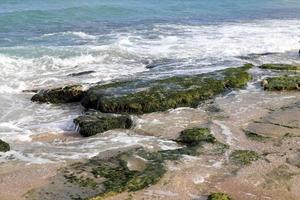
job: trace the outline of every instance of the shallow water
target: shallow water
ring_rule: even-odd
[[[42,142],[31,142],[32,136],[48,132],[74,134],[75,129],[72,120],[83,112],[81,105],[57,105],[38,104],[30,102],[31,93],[21,93],[26,90],[76,83],[108,82],[112,80],[137,77],[150,78],[166,77],[176,75],[201,73],[243,64],[250,61],[258,64],[262,62],[300,62],[297,53],[300,46],[300,2],[296,0],[252,0],[248,1],[240,0],[181,1],[177,0],[155,1],[118,0],[108,1],[60,1],[54,0],[42,1],[32,0],[24,2],[19,0],[9,1],[2,0],[0,6],[0,137],[12,145],[12,151],[1,158],[38,162],[61,160],[72,158],[71,154],[86,156],[93,156],[95,152],[119,146],[123,139],[108,142],[106,136],[98,140],[108,144],[105,148],[97,143],[98,139],[85,150],[78,150],[77,146],[82,146],[84,142],[79,139],[72,143],[67,142],[59,146]],[[264,56],[244,58],[250,54],[259,54],[273,51],[279,54]],[[79,76],[70,76],[70,74],[83,72],[92,70],[92,73]],[[71,148],[63,155],[60,148],[64,145]],[[152,70],[145,67],[150,64],[155,67]]]

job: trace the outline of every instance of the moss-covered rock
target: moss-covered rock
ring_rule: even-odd
[[[284,91],[299,90],[300,88],[300,77],[296,76],[283,76],[279,77],[274,77],[268,78],[263,81],[263,86],[265,90],[274,91]]]
[[[83,87],[80,85],[70,85],[72,86],[68,86],[51,89],[41,90],[30,99],[35,102],[48,103],[58,104],[59,103],[65,103],[80,102],[84,95]]]
[[[146,113],[160,111],[164,111],[168,109],[180,107],[196,107],[199,103],[199,102],[213,97],[229,89],[240,88],[244,87],[251,78],[251,77],[247,71],[252,65],[248,64],[239,68],[231,68],[211,73],[191,76],[173,77],[161,80],[137,80],[124,82],[120,82],[103,85],[98,85],[89,89],[82,103],[87,108],[91,108],[109,113]]]
[[[192,129],[187,129],[181,132],[179,138],[178,137],[177,141],[188,145],[196,145],[202,142],[209,142],[211,143],[216,142],[216,138],[210,133],[210,129],[206,128],[190,128]]]
[[[89,189],[94,188],[96,199],[101,199],[104,197],[110,196],[125,191],[136,191],[142,189],[158,182],[165,173],[166,169],[164,163],[164,159],[162,160],[158,153],[149,153],[142,149],[137,149],[126,152],[107,158],[102,158],[100,159],[96,157],[90,160],[86,163],[78,163],[73,165],[71,169],[67,169],[64,176],[68,182],[79,185],[83,188]],[[128,159],[135,156],[139,156],[145,162],[145,166],[140,170],[131,170],[128,166]],[[81,176],[83,170],[85,174],[89,174],[88,179]],[[94,197],[92,195],[88,198]]]
[[[234,150],[230,155],[230,160],[239,165],[248,165],[255,161],[259,160],[261,157],[257,152],[248,150]]]
[[[79,116],[78,118],[74,119],[74,123],[79,127],[79,132],[82,136],[86,137],[94,135],[98,133],[101,133],[109,130],[121,128],[124,129],[129,129],[132,125],[132,120],[130,116],[124,115],[108,114],[97,112],[89,112],[85,114],[87,115]]]
[[[0,152],[6,152],[10,150],[10,148],[9,144],[1,140],[0,141]]]
[[[207,200],[235,200],[228,195],[229,194],[224,193],[213,193],[209,195]]]
[[[300,65],[296,65],[284,64],[264,64],[260,66],[259,67],[259,68],[264,69],[276,70],[287,71],[299,71],[300,69]]]

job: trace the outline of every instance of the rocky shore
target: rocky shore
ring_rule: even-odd
[[[69,163],[61,167],[41,185],[36,186],[23,194],[22,198],[31,200],[64,199],[89,199],[93,200],[108,199],[165,199],[252,200],[270,199],[279,200],[285,199],[296,200],[300,198],[299,184],[300,176],[300,109],[299,92],[300,86],[299,65],[275,64],[264,64],[260,66],[245,64],[244,66],[226,69],[200,75],[180,76],[156,80],[131,80],[106,84],[97,84],[88,88],[78,85],[74,85],[38,91],[32,98],[33,102],[58,104],[80,102],[85,109],[85,113],[73,121],[82,137],[92,137],[116,129],[128,129],[142,135],[149,135],[177,142],[178,148],[165,150],[136,146],[103,152],[95,157]],[[9,145],[0,140],[0,151],[9,151]],[[258,89],[252,91],[250,85]]]

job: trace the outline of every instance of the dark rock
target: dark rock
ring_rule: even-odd
[[[93,73],[95,73],[95,71],[85,71],[77,73],[68,74],[68,76],[72,76],[73,77],[85,75]]]
[[[124,82],[119,82],[103,85],[98,85],[89,89],[82,103],[86,108],[90,108],[102,111],[108,113],[135,113],[139,114],[160,111],[164,111],[172,108],[183,107],[196,107],[200,101],[206,100],[224,92],[228,89],[240,88],[244,87],[251,78],[247,70],[252,67],[251,63],[239,68],[231,68],[211,73],[191,76],[175,77],[159,80],[151,81],[141,80],[136,80]]]
[[[57,88],[51,89],[41,90],[36,94],[33,96],[31,100],[35,102],[48,103],[52,103],[56,104],[61,103],[65,103],[80,102],[85,92],[83,90],[83,86],[79,85],[70,85],[72,86],[68,86]]]
[[[109,130],[121,128],[124,129],[129,129],[132,125],[132,120],[129,116],[125,115],[107,114],[102,113],[98,112],[90,112],[83,116],[81,116],[75,119],[74,122],[79,127],[79,131],[82,136],[86,137],[94,135],[98,133],[101,133]]]
[[[22,90],[23,93],[37,93],[39,91],[35,89],[31,89],[33,90]]]
[[[10,150],[10,145],[7,143],[1,140],[0,141],[0,152],[6,152]]]

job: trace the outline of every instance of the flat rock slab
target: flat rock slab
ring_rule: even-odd
[[[262,136],[274,138],[281,138],[289,134],[299,136],[300,134],[300,129],[293,129],[280,126],[272,124],[264,123],[251,123],[246,129],[247,132],[254,133]]]
[[[276,111],[272,113],[268,116],[259,121],[261,122],[272,124],[281,126],[289,128],[296,128],[296,129],[300,128],[300,109],[298,108],[293,109],[290,109],[282,111]]]
[[[246,129],[246,131],[260,135],[275,138],[279,138],[283,137],[287,135],[296,136],[300,136],[300,102],[298,102],[287,107],[281,108],[277,110],[272,112],[264,117],[260,119],[256,122],[249,124],[249,125]]]
[[[208,116],[206,112],[202,110],[198,109],[188,108],[179,108],[177,109],[171,110],[164,112],[158,112],[147,114],[142,115],[137,118],[136,123],[135,130],[142,132],[146,134],[160,137],[168,139],[176,139],[181,131],[187,128],[195,127],[200,125],[204,125],[208,123]]]

